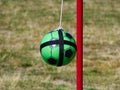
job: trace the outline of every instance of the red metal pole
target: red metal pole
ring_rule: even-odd
[[[77,63],[76,68],[77,66],[77,72],[76,77],[77,75],[77,81],[76,79],[77,83],[77,90],[82,90],[83,88],[83,0],[77,0]]]

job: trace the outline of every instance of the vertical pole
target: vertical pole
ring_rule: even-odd
[[[83,32],[82,29],[83,31],[83,0],[77,0],[77,66],[76,64],[77,72],[76,76],[77,78],[77,83],[76,81],[77,85],[77,90],[83,90],[83,72],[82,74],[83,70],[82,67],[83,69],[83,60],[82,62],[83,58],[83,40],[82,36]]]

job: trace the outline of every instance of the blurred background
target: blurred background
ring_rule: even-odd
[[[119,90],[120,88],[120,1],[118,0],[83,0],[83,42],[83,86],[84,90]]]
[[[45,63],[42,59],[40,55],[39,50],[40,41],[45,34],[50,31],[57,28],[59,25],[59,16],[60,10],[61,0],[0,0],[0,90],[75,90],[76,86],[76,60],[74,59],[69,65],[57,68],[58,67],[51,66]],[[76,37],[76,1],[74,0],[64,0],[63,17],[63,22],[62,24],[64,29],[75,37]]]

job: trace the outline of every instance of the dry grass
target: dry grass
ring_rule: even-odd
[[[83,62],[83,72],[84,76],[83,80],[84,84],[83,83],[84,90],[119,90],[120,88],[120,84],[119,86],[120,81],[120,77],[119,79],[120,73],[120,51],[119,53],[120,49],[119,47],[120,45],[119,41],[120,33],[119,27],[120,23],[119,17],[120,19],[120,12],[119,0],[108,0],[91,0],[93,1],[88,0],[84,0],[84,14],[84,21],[83,42],[84,40],[83,45],[84,49],[83,56],[84,57]]]
[[[76,71],[75,60],[74,58],[73,62],[68,65],[63,67],[59,67],[59,68],[48,65],[41,59],[39,51],[39,45],[40,41],[44,35],[45,34],[50,31],[58,27],[59,23],[59,19],[60,1],[62,0],[33,0],[35,1],[29,0],[0,0],[0,90],[75,90],[76,84],[75,76]],[[63,21],[63,27],[64,27],[66,31],[71,32],[71,33],[74,37],[76,32],[75,28],[76,22],[75,18],[76,10],[75,12],[76,5],[75,1],[71,0],[65,0],[64,6]]]

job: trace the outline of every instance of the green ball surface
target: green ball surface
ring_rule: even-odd
[[[72,35],[66,32],[62,29],[58,30],[55,30],[48,33],[43,37],[40,43],[40,52],[42,57],[45,62],[51,65],[57,66],[61,66],[66,65],[70,63],[74,57],[76,52],[76,46],[74,38],[71,36]]]

